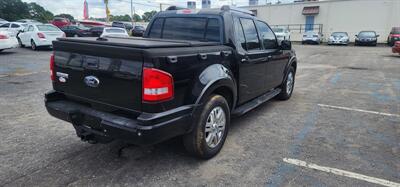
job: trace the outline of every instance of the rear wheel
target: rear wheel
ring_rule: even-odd
[[[199,110],[200,115],[194,122],[194,127],[191,133],[188,134],[183,137],[185,147],[187,151],[191,154],[195,156],[203,159],[207,159],[211,158],[220,152],[223,146],[228,132],[230,121],[230,113],[229,106],[225,98],[219,95],[211,95],[205,104],[200,112]]]
[[[36,49],[37,51],[37,47],[34,41],[35,40],[31,40],[31,49],[35,51]]]
[[[290,98],[292,94],[294,89],[295,77],[295,72],[293,67],[292,65],[289,69],[284,81],[280,88],[281,88],[281,93],[276,97],[281,100],[286,100],[290,99]]]

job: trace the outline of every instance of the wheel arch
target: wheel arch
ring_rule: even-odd
[[[217,94],[223,96],[227,101],[231,110],[236,106],[237,91],[236,87],[236,83],[230,70],[221,64],[215,64],[208,67],[200,74],[198,79],[194,85],[192,90],[192,94],[195,98],[195,106],[201,106],[208,97],[213,94]]]

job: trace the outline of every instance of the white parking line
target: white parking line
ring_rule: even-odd
[[[328,105],[322,104],[318,104],[318,106],[323,107],[334,109],[337,109],[351,111],[355,111],[360,112],[373,114],[386,116],[395,117],[399,117],[400,119],[400,115],[398,114],[393,114],[380,112],[364,110],[360,109],[352,108],[337,106]]]
[[[334,174],[347,177],[365,181],[376,184],[384,186],[393,187],[400,187],[400,183],[397,183],[386,180],[368,176],[351,172],[334,168],[327,167],[318,165],[295,159],[287,158],[283,158],[284,162],[298,166],[304,167],[316,170]]]

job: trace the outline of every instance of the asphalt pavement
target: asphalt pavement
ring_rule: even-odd
[[[28,49],[13,49],[0,53],[0,186],[223,186],[227,185],[248,186],[361,186],[400,185],[400,56],[392,53],[389,47],[352,47],[294,45],[299,60],[294,93],[291,99],[287,101],[272,100],[241,117],[233,120],[224,148],[215,158],[207,161],[195,159],[187,155],[179,137],[151,147],[130,146],[118,141],[106,145],[100,144],[93,145],[80,141],[70,124],[49,116],[44,107],[43,96],[46,91],[51,90],[50,76],[48,67],[51,50],[32,51]]]

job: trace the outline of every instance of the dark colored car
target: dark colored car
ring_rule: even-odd
[[[394,45],[396,41],[400,41],[400,27],[393,27],[388,37],[388,45],[392,46]]]
[[[142,37],[146,29],[144,28],[146,27],[140,26],[135,26],[133,30],[132,31],[132,36],[135,36]]]
[[[89,28],[84,27],[80,26],[76,26],[74,25],[72,26],[65,26],[60,28],[66,35],[68,37],[88,37],[92,36],[92,34],[89,30]]]
[[[128,31],[132,30],[133,28],[132,24],[131,23],[121,22],[112,22],[112,27],[124,28],[125,29]]]
[[[377,35],[375,31],[361,31],[357,36],[356,34],[355,43],[356,46],[361,45],[367,45],[376,46],[379,35]]]
[[[89,29],[89,31],[91,34],[91,36],[96,37],[100,37],[103,32],[103,31],[105,27],[93,27]]]
[[[56,17],[51,21],[51,25],[52,24],[60,28],[71,25],[71,23],[69,19],[60,17]]]
[[[221,150],[230,127],[231,116],[239,116],[275,97],[284,100],[289,99],[293,92],[297,63],[297,59],[289,41],[278,42],[274,33],[268,25],[254,16],[252,12],[224,6],[220,9],[188,10],[169,10],[158,13],[152,20],[143,38],[82,38],[76,39],[60,38],[54,42],[54,54],[51,59],[50,65],[53,90],[45,94],[45,104],[48,112],[55,117],[72,123],[79,137],[91,143],[106,143],[118,138],[137,145],[151,145],[178,136],[183,136],[184,145],[191,154],[206,159],[213,157]]]

